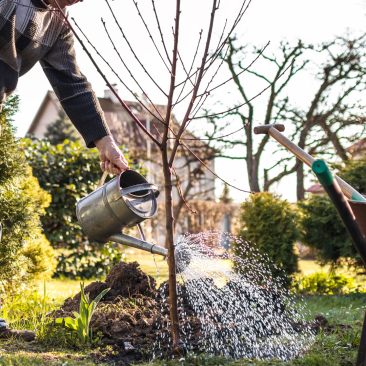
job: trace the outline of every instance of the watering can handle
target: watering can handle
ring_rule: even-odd
[[[154,184],[150,183],[146,183],[142,184],[138,184],[130,187],[122,188],[121,190],[121,194],[124,195],[135,192],[145,190],[152,190],[155,195],[155,197],[158,197],[160,192],[159,191],[158,187]]]
[[[158,188],[155,184],[145,183],[144,184],[140,184],[122,189],[121,191],[122,195],[139,191],[144,190],[152,190],[154,193],[156,198],[159,196],[160,192]],[[103,186],[103,185],[108,174],[107,172],[104,172],[101,178],[97,187],[97,189]]]
[[[107,172],[103,172],[103,174],[101,178],[97,187],[97,189],[103,186],[103,185],[108,174]]]

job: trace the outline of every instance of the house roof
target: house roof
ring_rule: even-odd
[[[314,194],[318,193],[322,193],[324,192],[324,188],[323,187],[320,183],[316,183],[316,184],[308,188],[305,192],[309,192]]]
[[[48,91],[45,96],[27,132],[27,135],[33,134],[41,117],[45,110],[47,106],[50,102],[54,104],[57,110],[61,111],[62,107],[56,95],[53,91]]]
[[[139,151],[146,151],[148,136],[141,130],[121,104],[115,102],[109,98],[98,98],[101,107],[104,112],[107,123],[114,138],[117,144],[136,148]],[[33,121],[28,130],[27,134],[33,134],[39,121],[47,106],[50,102],[55,104],[56,109],[61,111],[62,107],[53,91],[48,91]],[[141,106],[139,102],[129,101],[125,101],[128,106],[145,127],[148,114],[146,110]],[[150,133],[159,140],[164,131],[164,125],[156,118],[149,114],[150,120]],[[198,140],[191,140],[186,142],[190,148],[198,153],[206,152],[214,154],[215,150],[209,147],[205,142]],[[180,126],[174,115],[172,114],[171,127],[174,132],[177,132]],[[165,116],[167,107],[163,105],[154,105],[162,116]],[[195,138],[194,135],[186,130],[183,134],[183,138]],[[158,152],[158,148],[155,144],[151,144],[151,152]],[[158,114],[156,110],[151,107],[151,111],[154,115]]]

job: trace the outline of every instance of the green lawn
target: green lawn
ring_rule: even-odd
[[[24,292],[10,303],[6,303],[3,309],[8,320],[18,328],[35,329],[39,335],[39,341],[29,344],[14,341],[0,342],[0,365],[18,366],[31,365],[49,366],[54,365],[94,365],[91,355],[93,351],[87,347],[78,347],[72,344],[72,340],[66,337],[53,338],[47,339],[48,325],[44,325],[38,315],[44,306],[46,312],[50,311],[59,307],[65,298],[72,296],[79,291],[79,281],[65,280],[51,280],[46,283],[46,297],[44,302],[43,283],[38,284],[38,288]],[[343,323],[352,325],[353,329],[342,336],[321,334],[316,337],[316,341],[311,350],[303,358],[285,362],[276,360],[263,362],[240,360],[230,360],[206,355],[194,356],[182,356],[179,360],[149,362],[143,365],[168,366],[185,365],[294,365],[315,366],[347,364],[345,361],[355,362],[362,323],[366,308],[366,294],[353,294],[351,295],[338,295],[306,296],[304,309],[307,319],[312,319],[315,314],[323,314],[332,323]],[[135,250],[134,253],[128,253],[128,261],[139,261],[142,270],[155,277],[159,283],[167,278],[167,263],[160,257],[156,257],[159,272],[158,274],[151,255]],[[301,261],[300,265],[303,275],[322,269],[313,261]],[[227,266],[231,264],[223,260],[223,265]],[[85,281],[86,286],[91,281]]]

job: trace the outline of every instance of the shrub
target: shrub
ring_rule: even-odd
[[[341,274],[337,275],[331,272],[327,273],[322,271],[318,271],[301,277],[296,283],[295,287],[296,291],[302,294],[337,294],[344,293],[357,292],[359,289],[353,277],[348,276]]]
[[[317,258],[321,264],[329,264],[334,268],[342,266],[345,262],[356,267],[363,267],[362,262],[334,206],[328,196],[312,196],[308,199],[297,204],[302,214],[300,218],[300,225],[302,230],[300,242],[316,250],[317,254]]]
[[[87,278],[105,276],[113,265],[121,261],[122,254],[114,244],[99,244],[88,238],[78,223],[76,215],[76,205],[79,200],[96,189],[102,173],[99,167],[99,155],[96,149],[89,149],[82,147],[78,141],[74,142],[64,141],[64,144],[53,146],[46,140],[24,139],[23,144],[27,160],[32,167],[34,175],[38,178],[41,187],[50,193],[52,197],[52,202],[46,210],[46,214],[42,219],[42,223],[46,237],[54,248],[60,249],[59,263],[57,269],[57,275],[75,278]],[[135,170],[139,166],[132,166]]]
[[[298,271],[298,257],[295,252],[295,244],[299,236],[297,225],[297,216],[295,211],[288,202],[273,194],[268,192],[252,194],[241,206],[239,221],[240,228],[238,234],[243,240],[251,245],[256,246],[260,254],[266,254],[270,259],[278,268],[272,268],[272,273],[276,276],[283,275],[283,270],[288,276]],[[246,256],[246,253],[242,253],[239,246],[234,244],[234,248],[235,254],[241,257]]]
[[[42,233],[39,217],[45,213],[45,209],[49,204],[51,198],[39,185],[37,179],[32,176],[32,170],[27,164],[18,140],[14,136],[15,130],[12,124],[12,117],[18,109],[19,100],[18,96],[13,96],[3,105],[3,109],[0,115],[2,131],[0,138],[0,217],[3,227],[3,236],[0,246],[0,286],[3,291],[8,291],[11,287],[14,291],[21,290],[23,284],[28,284],[30,280],[49,276],[54,272],[56,265],[55,254]]]
[[[338,175],[362,194],[366,194],[366,157],[359,159],[353,159],[346,162],[344,166],[339,166],[341,165],[336,166],[339,170]]]

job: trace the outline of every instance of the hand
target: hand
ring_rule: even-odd
[[[77,3],[78,2],[83,0],[48,0],[50,4],[53,8],[58,9],[57,4],[58,4],[61,9],[65,9],[68,6],[70,6]]]
[[[99,140],[94,141],[94,145],[95,144],[100,154],[100,158],[102,162],[101,164],[101,168],[103,172],[105,171],[109,174],[118,175],[122,171],[130,169],[127,161],[116,144],[112,136],[108,135]]]

